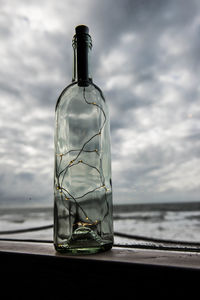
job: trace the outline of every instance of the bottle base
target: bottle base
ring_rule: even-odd
[[[61,243],[56,243],[54,244],[56,251],[61,252],[73,254],[92,254],[105,251],[111,249],[113,244],[111,239],[102,239],[95,231],[90,228],[82,226],[77,228],[69,238]]]
[[[67,244],[54,245],[56,251],[61,253],[65,253],[73,255],[88,254],[93,254],[110,250],[112,248],[113,244],[114,243],[108,243],[106,244],[97,246],[89,247],[71,247]]]

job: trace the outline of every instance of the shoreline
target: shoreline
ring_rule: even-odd
[[[113,207],[113,213],[138,212],[159,211],[178,211],[176,212],[183,211],[200,211],[200,202],[179,202],[173,203],[169,202],[171,203],[151,203],[145,204],[147,203],[135,204],[115,204]],[[0,215],[20,213],[39,213],[39,212],[43,213],[48,212],[53,214],[53,207],[45,206],[20,206],[18,207],[0,207]]]

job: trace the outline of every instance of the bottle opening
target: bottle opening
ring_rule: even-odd
[[[89,34],[89,28],[85,25],[78,25],[75,29],[76,35],[83,34]]]

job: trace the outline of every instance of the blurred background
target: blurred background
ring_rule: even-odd
[[[0,207],[31,206],[53,206],[54,128],[54,114],[56,101],[63,88],[71,82],[73,56],[71,43],[75,27],[81,23],[89,26],[93,42],[92,65],[93,80],[103,91],[110,109],[112,153],[113,193],[114,204],[139,203],[193,202],[200,200],[200,87],[199,83],[200,73],[200,2],[196,0],[129,0],[65,0],[61,1],[51,0],[10,0],[0,0],[0,55],[1,59],[0,76]]]

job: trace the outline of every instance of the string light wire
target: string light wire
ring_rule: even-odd
[[[96,225],[102,222],[109,212],[109,207],[107,199],[107,193],[110,189],[105,186],[105,178],[102,170],[100,171],[97,167],[92,165],[86,161],[81,159],[77,160],[83,152],[88,153],[96,153],[99,157],[100,167],[102,163],[102,159],[100,155],[100,149],[88,150],[85,149],[86,145],[87,145],[97,136],[101,135],[103,129],[107,121],[105,112],[101,106],[95,102],[89,102],[86,97],[86,91],[84,86],[83,91],[83,98],[86,104],[96,106],[100,110],[103,115],[104,119],[102,124],[99,130],[86,141],[84,143],[80,149],[72,149],[66,152],[62,153],[56,153],[56,164],[57,190],[59,190],[62,201],[65,207],[66,201],[72,201],[75,203],[76,207],[80,209],[84,215],[86,221],[88,221],[88,225]],[[64,187],[64,182],[66,178],[68,170],[73,167],[80,165],[86,165],[90,168],[94,169],[98,173],[100,178],[100,182],[99,186],[77,197],[74,196],[73,193]],[[106,203],[107,210],[102,220],[95,220],[95,221],[90,218],[82,207],[78,200],[79,200],[92,193],[98,190],[104,188],[104,196]],[[63,157],[74,152],[78,152],[70,162],[62,169],[61,168]],[[81,224],[85,226],[87,222],[80,222],[74,224]],[[67,207],[69,214],[75,217],[71,212],[69,207]],[[57,161],[60,157],[59,163],[57,165]]]

